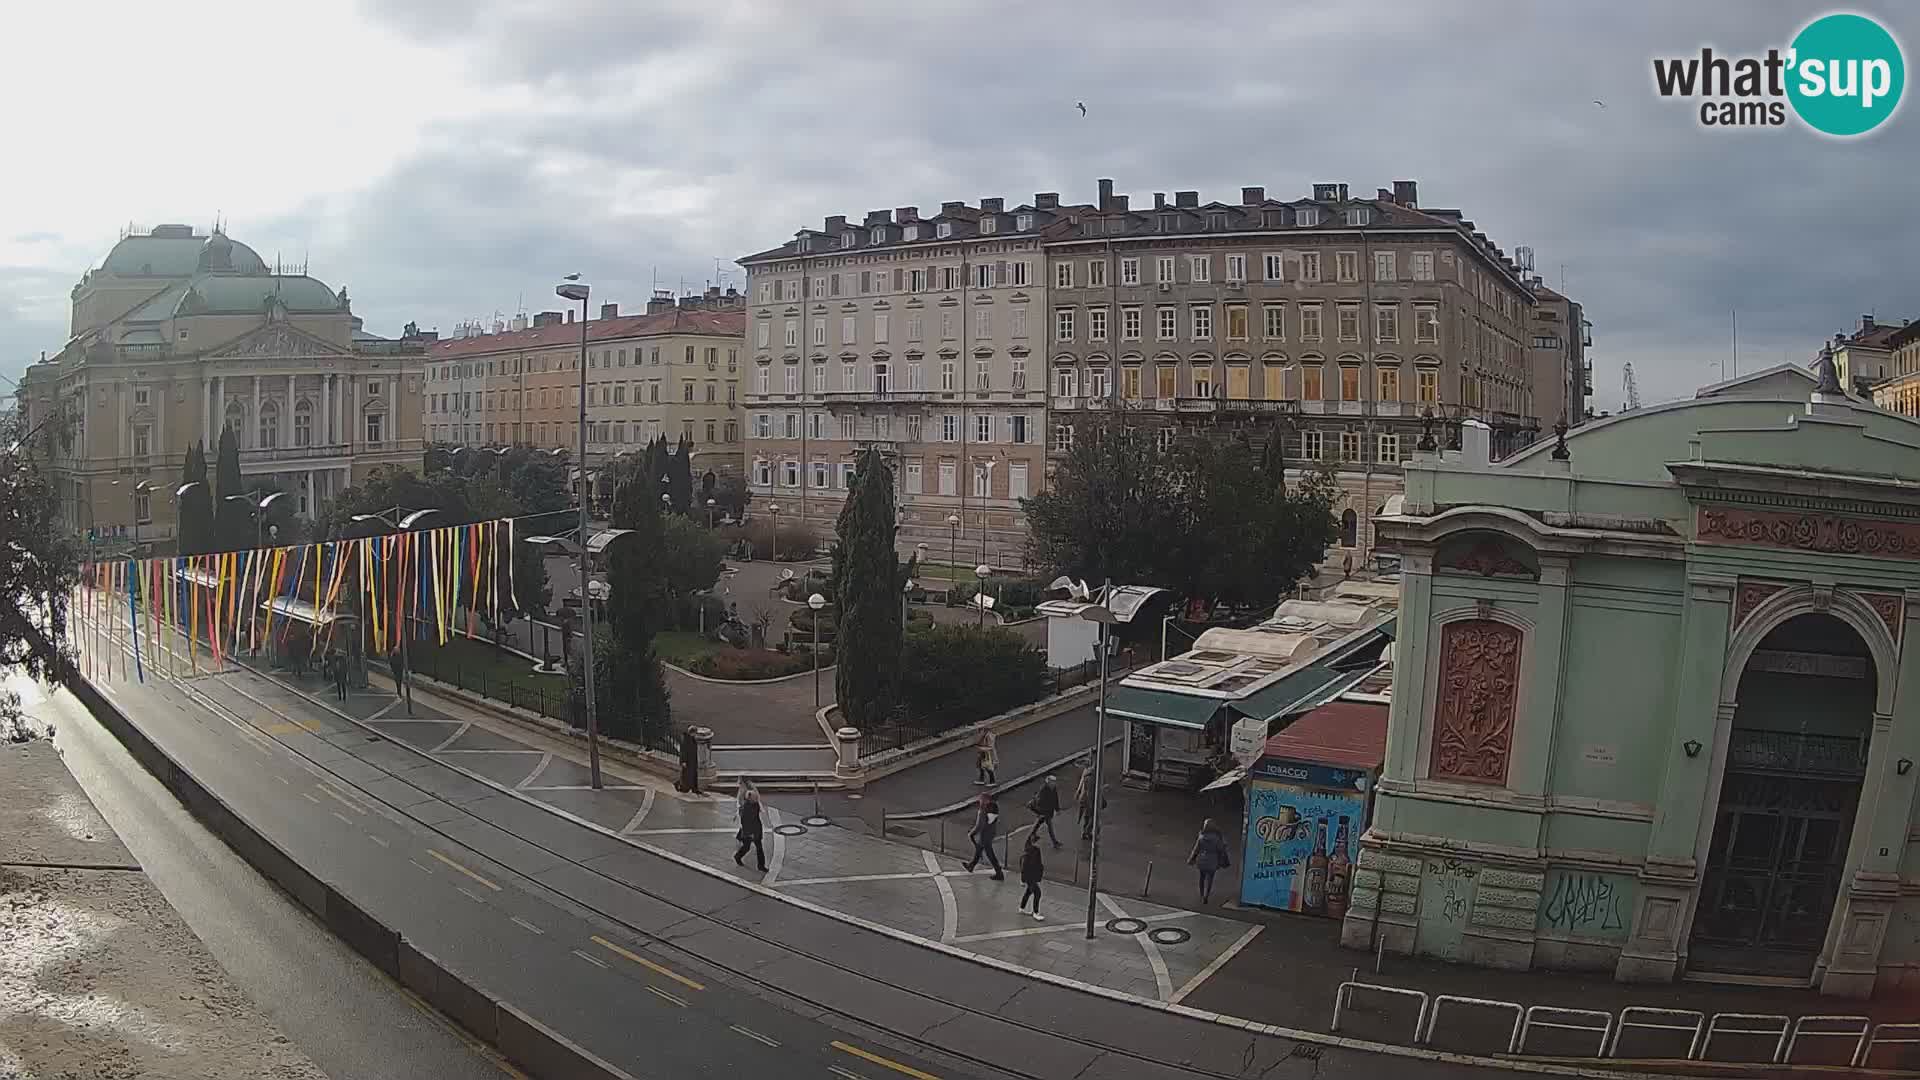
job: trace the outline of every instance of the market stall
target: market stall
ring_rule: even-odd
[[[1388,706],[1382,702],[1337,700],[1309,711],[1267,740],[1259,758],[1248,768],[1241,903],[1337,919],[1344,914],[1360,837],[1369,821],[1374,783],[1385,758]]]

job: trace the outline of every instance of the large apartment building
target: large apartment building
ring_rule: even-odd
[[[587,359],[587,455],[590,463],[640,449],[657,437],[692,442],[694,473],[740,473],[741,425],[740,382],[743,359],[744,298],[734,290],[679,297],[657,293],[645,314],[622,316],[616,304],[605,304],[585,326]],[[571,449],[578,446],[581,326],[571,314],[549,310],[488,333],[468,333],[435,344],[428,355],[424,419],[430,440],[473,446],[523,445]]]
[[[1402,486],[1401,462],[1413,454],[1429,410],[1443,423],[1475,418],[1490,425],[1496,455],[1532,440],[1543,425],[1536,408],[1531,343],[1532,287],[1519,268],[1459,210],[1421,208],[1412,180],[1356,198],[1344,183],[1317,183],[1303,198],[1272,198],[1260,187],[1244,187],[1234,202],[1206,201],[1188,190],[1138,206],[1101,179],[1098,202],[1046,237],[1049,447],[1060,456],[1099,411],[1125,408],[1163,431],[1244,432],[1258,444],[1276,432],[1288,440],[1289,457],[1306,465],[1333,464],[1343,491],[1339,560],[1346,554],[1363,563],[1373,548],[1370,521]]]
[[[1532,352],[1535,413],[1543,425],[1551,425],[1564,416],[1568,426],[1578,426],[1588,418],[1589,399],[1592,394],[1592,364],[1585,351],[1592,345],[1591,326],[1580,304],[1547,286],[1537,274],[1531,279],[1535,300],[1532,311],[1531,348]]]
[[[317,517],[327,500],[380,464],[420,462],[422,357],[430,337],[409,329],[400,340],[367,334],[346,295],[309,276],[268,267],[254,250],[217,230],[199,235],[188,225],[171,224],[125,235],[72,289],[71,337],[57,354],[29,367],[18,385],[17,398],[29,429],[64,414],[70,423],[46,444],[65,523],[78,532],[164,544],[175,534],[175,491],[189,446],[205,444],[210,463],[223,428],[233,427],[239,442],[241,471],[250,488],[287,491],[297,514]]]
[[[1884,344],[1889,353],[1886,376],[1872,387],[1872,401],[1880,408],[1909,417],[1920,418],[1920,323],[1903,320],[1902,325],[1885,339]]]
[[[897,542],[904,553],[925,542],[933,559],[1021,566],[1025,534],[1019,499],[1037,492],[1044,480],[1046,406],[1044,365],[1049,324],[1045,241],[1069,228],[1079,207],[1063,206],[1055,193],[1040,193],[1028,203],[1008,208],[1003,198],[948,202],[924,218],[915,206],[873,211],[857,222],[835,215],[779,246],[741,259],[749,281],[746,473],[760,509],[778,506],[780,517],[829,536],[862,449],[874,446],[892,458],[899,503]]]

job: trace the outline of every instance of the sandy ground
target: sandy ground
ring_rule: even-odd
[[[325,1080],[324,1074],[275,1029],[239,989],[138,867],[66,770],[52,746],[43,740],[21,746],[0,746],[0,786],[5,839],[0,845],[0,1077],[40,1080],[128,1080],[132,1078]]]

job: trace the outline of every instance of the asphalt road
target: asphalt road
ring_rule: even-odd
[[[205,828],[69,694],[60,690],[28,711],[52,724],[66,765],[169,902],[234,980],[317,1066],[337,1080],[456,1080],[519,1075],[501,1064],[496,1054],[425,1006],[360,957]]]
[[[1243,1032],[1100,998],[982,966],[808,912],[681,865],[554,815],[313,707],[284,686],[250,672],[107,684],[108,695],[179,762],[304,866],[429,953],[588,1049],[639,1076],[714,1077],[754,1070],[805,1076],[933,1078],[1074,1076],[1090,1080],[1157,1080],[1162,1077],[1371,1077],[1383,1069],[1424,1080],[1481,1074],[1465,1065],[1378,1055]]]

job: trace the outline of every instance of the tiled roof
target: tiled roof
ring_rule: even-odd
[[[1872,349],[1890,349],[1896,347],[1893,340],[1908,326],[1877,324],[1871,328],[1859,331],[1844,338],[1844,344]]]
[[[1337,701],[1322,706],[1300,717],[1285,729],[1267,740],[1263,753],[1266,757],[1359,769],[1378,769],[1384,761],[1389,706],[1375,703]]]
[[[586,324],[588,342],[680,334],[744,337],[745,311],[690,311],[677,309],[671,312],[590,320]],[[581,332],[580,323],[562,323],[523,330],[441,341],[428,348],[429,361],[510,351],[529,350],[568,344],[578,344]]]
[[[835,229],[809,228],[800,231],[820,240],[809,251],[800,252],[798,237],[777,247],[741,257],[735,261],[744,264],[774,259],[862,252],[883,248],[893,250],[985,239],[1036,238],[1047,241],[1058,237],[1070,214],[1089,213],[1094,207],[1082,204],[1063,204],[1046,208],[1025,204],[991,213],[1002,225],[991,233],[980,232],[979,220],[989,214],[978,207],[963,205],[905,222],[893,221],[883,222],[889,237],[878,245],[871,242],[870,233],[875,226],[853,218]],[[1014,228],[1013,216],[1031,213],[1035,218],[1034,226],[1025,230]],[[923,225],[922,235],[914,241],[900,239],[903,226]],[[946,237],[937,236],[937,224],[950,224],[952,233]],[[856,239],[851,247],[842,247],[841,237],[852,233]]]

